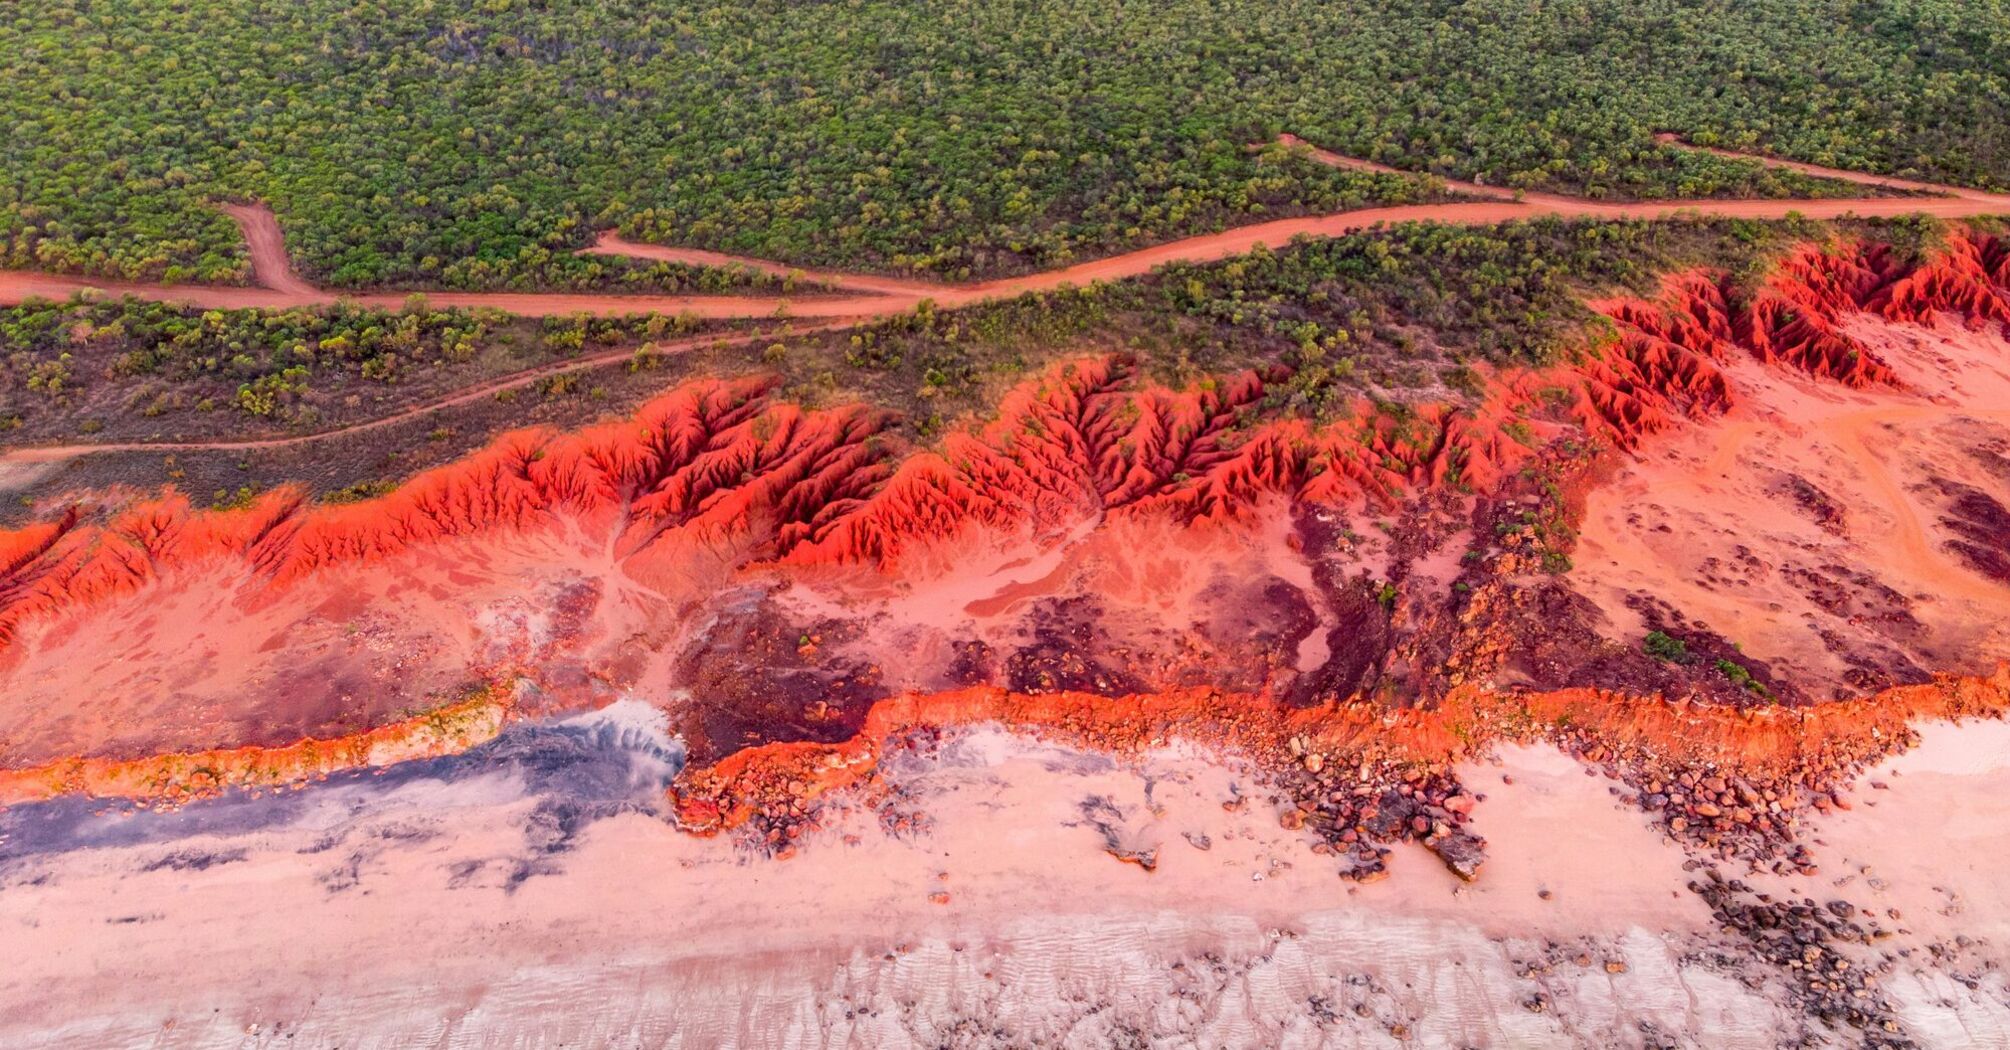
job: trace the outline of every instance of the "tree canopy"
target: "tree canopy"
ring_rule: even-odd
[[[12,0],[1,7],[0,260],[6,265],[149,279],[246,280],[249,269],[234,226],[211,202],[256,197],[275,207],[303,272],[326,285],[474,288],[573,286],[621,280],[621,269],[570,254],[597,229],[802,263],[968,278],[1037,269],[1228,224],[1415,195],[1417,183],[1338,170],[1245,146],[1288,130],[1333,149],[1413,170],[1599,196],[1779,195],[1823,190],[1808,180],[1655,143],[1658,130],[1840,166],[1993,186],[2010,183],[2010,10],[1958,0],[992,0],[124,0]]]

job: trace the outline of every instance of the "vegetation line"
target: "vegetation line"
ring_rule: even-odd
[[[56,462],[95,452],[165,452],[255,450],[288,447],[385,428],[557,376],[636,359],[637,350],[625,348],[582,357],[536,365],[388,415],[311,433],[274,438],[204,442],[136,442],[27,447],[0,454],[0,464]],[[718,333],[657,345],[652,353],[667,356],[707,347],[740,345],[778,338],[784,329],[773,328],[734,336]],[[792,330],[798,335],[844,327],[848,322],[840,321]]]

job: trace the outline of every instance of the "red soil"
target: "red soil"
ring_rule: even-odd
[[[544,431],[513,432],[462,462],[421,475],[385,497],[349,506],[309,506],[295,492],[274,492],[242,511],[202,511],[175,496],[118,509],[95,525],[78,509],[52,522],[0,534],[0,645],[26,617],[50,614],[142,587],[179,567],[226,558],[279,585],[330,565],[379,558],[456,537],[580,520],[608,536],[616,558],[637,556],[668,530],[740,533],[756,554],[799,564],[823,561],[889,563],[908,545],[947,540],[974,526],[1043,532],[1103,514],[1154,513],[1184,521],[1237,518],[1268,493],[1337,504],[1366,500],[1386,505],[1405,492],[1442,482],[1455,470],[1471,484],[1487,485],[1529,452],[1499,433],[1499,410],[1423,406],[1403,423],[1363,406],[1355,419],[1316,431],[1299,422],[1250,425],[1265,384],[1253,373],[1183,391],[1131,388],[1127,368],[1112,359],[1069,364],[1009,395],[996,422],[946,438],[942,449],[895,460],[898,450],[881,438],[882,418],[857,408],[811,412],[769,401],[767,381],[691,383],[643,407],[634,419],[563,436]]]
[[[1621,325],[1621,360],[1646,373],[1622,376],[1613,400],[1648,430],[1666,424],[1671,394],[1691,406],[1728,407],[1728,391],[1710,365],[1730,361],[1734,351],[1853,387],[1902,385],[1900,378],[1875,352],[1842,330],[1850,316],[1865,312],[1897,321],[1924,323],[1946,310],[1978,323],[2010,321],[2010,285],[2005,284],[2007,244],[1998,236],[1963,229],[1951,232],[1945,245],[1916,265],[1901,264],[1887,246],[1859,244],[1807,245],[1785,258],[1757,292],[1736,303],[1729,301],[1721,276],[1697,273],[1671,279],[1660,305],[1618,300],[1594,304]],[[1606,366],[1626,369],[1609,358]]]
[[[225,204],[220,207],[237,222],[244,237],[251,261],[254,281],[260,287],[292,295],[310,297],[318,294],[314,287],[294,273],[279,224],[271,210],[263,205],[241,204]]]
[[[1865,303],[1867,309],[1891,320],[1919,323],[1929,323],[1938,310],[1952,310],[1976,322],[1991,321],[2010,324],[2010,243],[1997,236],[1958,232],[1925,264],[1883,282]]]
[[[347,770],[385,766],[414,759],[458,753],[494,738],[508,718],[513,705],[500,690],[488,689],[469,698],[414,717],[336,739],[308,739],[273,747],[254,746],[146,756],[132,759],[64,759],[30,768],[0,771],[0,807],[73,794],[177,803],[234,788],[283,787]]]
[[[373,559],[457,536],[551,524],[562,514],[601,522],[620,556],[632,555],[670,528],[775,529],[810,526],[842,511],[883,476],[882,453],[869,439],[882,425],[878,418],[857,408],[815,413],[767,400],[768,382],[693,383],[644,406],[634,419],[563,436],[546,431],[514,431],[467,460],[419,476],[385,497],[353,505],[309,506],[297,492],[275,491],[244,510],[206,512],[173,495],[115,511],[100,524],[87,524],[79,508],[52,522],[0,534],[0,644],[9,639],[22,619],[142,588],[179,567],[229,559],[278,586],[332,564]]]
[[[1734,398],[1725,373],[1742,358],[1852,387],[1898,388],[1901,376],[1844,322],[1865,311],[1906,319],[1953,309],[1979,322],[2001,320],[2006,247],[1995,237],[1963,233],[1923,263],[1908,267],[1875,246],[1819,244],[1790,255],[1755,293],[1738,295],[1712,274],[1673,277],[1661,301],[1600,303],[1619,335],[1569,367],[1499,378],[1475,406],[1412,405],[1400,417],[1363,405],[1350,420],[1320,428],[1262,415],[1265,377],[1249,373],[1180,390],[1138,388],[1118,360],[1067,365],[1012,392],[993,422],[950,435],[936,451],[910,452],[887,440],[883,417],[858,407],[813,411],[774,401],[767,381],[693,382],[643,407],[634,418],[569,434],[517,431],[461,462],[424,474],[387,496],[350,506],[310,506],[295,493],[272,493],[243,511],[201,511],[175,496],[70,514],[0,535],[0,677],[25,676],[24,658],[45,672],[70,638],[88,644],[99,608],[228,580],[231,613],[266,607],[333,570],[438,552],[415,583],[439,593],[471,585],[455,563],[478,537],[568,537],[566,550],[592,549],[643,588],[690,569],[692,541],[705,543],[727,567],[807,577],[819,562],[871,567],[898,583],[899,568],[920,553],[948,550],[970,529],[1049,536],[1106,518],[1136,515],[1183,523],[1249,518],[1265,498],[1337,509],[1384,507],[1460,485],[1486,493],[1511,480],[1545,438],[1580,432],[1626,449],[1685,420],[1724,413]],[[741,776],[794,786],[813,773],[836,784],[863,774],[886,736],[913,725],[996,719],[1072,733],[1105,747],[1139,746],[1178,725],[1257,749],[1300,735],[1340,750],[1386,734],[1417,761],[1445,759],[1487,733],[1576,732],[1595,753],[1716,747],[1719,761],[1770,763],[1821,737],[1808,726],[1835,717],[1840,740],[1886,715],[1964,703],[2000,708],[2001,678],[1979,685],[1954,680],[1920,693],[1883,692],[1861,711],[1798,715],[1791,731],[1740,714],[1652,707],[1618,694],[1457,694],[1428,713],[1363,703],[1287,712],[1266,695],[1177,690],[1124,700],[980,691],[912,696],[858,712],[866,727],[850,744],[797,744],[746,752],[687,782],[684,809],[694,824],[728,822],[748,793]],[[119,785],[152,775],[124,752],[103,768],[58,764],[60,737],[17,721],[0,720],[0,740],[33,783]],[[57,648],[23,656],[27,631]],[[235,695],[252,712],[267,700],[248,688]],[[644,617],[622,627],[640,637],[653,628]],[[143,738],[150,712],[129,728]]]
[[[1462,687],[1435,709],[1391,711],[1370,703],[1290,711],[1268,697],[1200,689],[1118,697],[1075,693],[1019,694],[989,687],[893,698],[875,705],[856,737],[837,744],[781,743],[743,750],[706,768],[686,770],[670,793],[682,827],[704,835],[735,828],[762,814],[802,813],[821,796],[873,780],[880,757],[906,733],[993,722],[1065,743],[1123,755],[1183,740],[1228,749],[1275,767],[1303,764],[1313,754],[1324,765],[1438,772],[1499,742],[1549,739],[1597,764],[1649,760],[1763,782],[1796,782],[1821,792],[1850,772],[1905,745],[1911,723],[1929,719],[2000,717],[2010,706],[2010,664],[1989,677],[1949,678],[1928,685],[1897,688],[1863,699],[1792,710],[1701,707],[1588,689],[1506,695]]]
[[[2010,364],[1998,322],[1910,303],[1893,289],[1945,287],[1946,259],[1973,258],[1987,239],[1963,237],[1911,272],[1863,282],[1838,298],[1829,279],[1794,288],[1786,275],[1729,307],[1709,282],[1621,326],[1652,331],[1671,319],[1709,318],[1715,329],[1683,342],[1701,349],[1690,359],[1726,389],[1724,416],[1641,445],[1589,494],[1580,524],[1573,589],[1599,607],[1619,640],[1704,623],[1742,648],[1731,660],[1760,660],[1810,698],[1856,696],[1937,671],[1975,673],[2010,651],[2002,625],[2010,611],[2010,574],[1993,571],[1994,508],[2010,494],[1997,451],[2010,439]],[[1762,366],[1727,330],[1750,327],[1751,303],[1784,299],[1817,305],[1795,318],[1797,329],[1821,336],[1800,344],[1822,355],[1773,355],[1782,364],[1797,358],[1803,369]],[[1824,272],[1863,270],[1860,249],[1842,245],[1827,252]],[[1978,507],[1985,525],[1967,534],[1956,496]],[[1923,321],[1881,319],[1874,310],[1905,316],[1921,309]]]
[[[1978,275],[2000,271],[2005,246],[1993,236],[1961,235],[1940,255],[1915,268],[1899,268],[1884,250],[1860,246],[1810,246],[1789,257],[1749,302],[1730,303],[1717,279],[1696,273],[1673,278],[1661,304],[1617,300],[1597,305],[1619,323],[1620,339],[1578,365],[1498,382],[1478,406],[1418,405],[1401,420],[1364,404],[1352,419],[1315,430],[1298,421],[1260,422],[1252,416],[1265,382],[1251,373],[1181,391],[1131,388],[1125,368],[1113,359],[1066,365],[1007,396],[994,423],[946,437],[940,449],[904,457],[878,437],[884,421],[858,408],[812,412],[768,401],[766,382],[692,383],[642,408],[635,419],[564,436],[538,431],[513,432],[470,459],[420,476],[390,496],[348,507],[307,507],[295,493],[273,493],[245,512],[202,512],[177,499],[139,504],[91,526],[78,514],[0,535],[0,644],[23,618],[137,587],[173,565],[225,553],[280,582],[337,561],[371,558],[451,536],[532,525],[562,514],[607,521],[619,557],[632,556],[668,529],[739,529],[784,562],[893,562],[907,545],[945,540],[974,525],[1041,532],[1102,514],[1160,513],[1184,520],[1235,518],[1268,494],[1333,505],[1381,504],[1455,479],[1484,491],[1532,453],[1500,426],[1515,416],[1553,433],[1542,391],[1561,387],[1570,393],[1572,422],[1624,448],[1678,420],[1723,412],[1731,398],[1719,367],[1738,352],[1852,386],[1899,383],[1889,366],[1839,328],[1848,314],[1869,310],[1907,318],[1932,309],[1971,310],[1977,319],[1995,318],[2004,293]]]

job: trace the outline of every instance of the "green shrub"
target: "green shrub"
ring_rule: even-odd
[[[1643,648],[1647,654],[1660,661],[1677,664],[1686,664],[1690,662],[1690,657],[1686,643],[1663,632],[1657,630],[1648,633],[1643,640]]]

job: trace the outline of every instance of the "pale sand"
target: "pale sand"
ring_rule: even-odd
[[[2001,967],[2010,961],[2010,882],[2003,877],[2004,846],[2010,839],[2010,722],[1925,724],[1918,748],[1887,760],[1864,775],[1852,797],[1853,808],[1816,817],[1810,833],[1823,873],[1813,878],[1754,876],[1748,882],[1793,899],[1846,899],[1911,933],[1897,943],[1939,945],[1939,954],[1917,949],[1883,984],[1901,1021],[1924,1046],[2010,1046],[2010,994]],[[1953,942],[1961,936],[1977,942],[1964,951]],[[1958,983],[1962,977],[1979,982],[1973,991]]]
[[[932,818],[929,832],[890,839],[862,807],[786,861],[749,856],[727,841],[686,838],[643,812],[590,824],[572,851],[537,857],[524,827],[536,802],[506,773],[377,789],[367,781],[310,790],[304,817],[277,829],[30,857],[6,868],[0,915],[12,965],[0,974],[0,1045],[15,1046],[1107,1046],[1138,1036],[1177,1046],[1635,1046],[1647,1030],[1686,1045],[1769,1048],[1799,1035],[1801,1020],[1772,976],[1755,973],[1687,891],[1682,852],[1573,761],[1546,747],[1508,749],[1494,765],[1466,769],[1492,856],[1476,885],[1463,886],[1419,848],[1399,849],[1389,881],[1353,887],[1257,794],[1234,813],[1221,804],[1254,787],[1245,770],[1180,747],[1124,765],[983,728],[930,755],[889,758],[897,802]],[[1885,806],[1860,806],[1821,832],[1850,857],[1931,807],[2010,788],[2001,725],[1932,731]],[[1909,840],[1915,866],[1888,861],[1894,894],[1961,861],[1970,922],[2002,923],[2005,895],[1985,889],[1989,856],[1973,845],[2009,830],[2002,804],[1975,810],[1963,838]],[[1950,1005],[1924,993],[1903,999],[1907,1023],[1926,1033],[1987,1023],[1989,1006],[1958,985]],[[141,871],[168,853],[247,851],[214,867]],[[1153,873],[1102,852],[1109,837],[1128,850],[1159,848]],[[1947,756],[1973,744],[1998,755],[1961,770]],[[661,717],[627,702],[609,717],[641,723]],[[524,862],[543,872],[506,891],[510,872]],[[1899,808],[1900,790],[1932,793]]]

